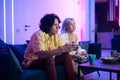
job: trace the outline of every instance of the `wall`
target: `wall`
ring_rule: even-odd
[[[0,0],[0,39],[5,40],[7,39],[4,39],[4,11],[3,0]]]
[[[95,0],[96,3],[105,2],[109,1],[107,0]]]
[[[1,21],[0,28],[0,38],[6,42],[11,43],[12,43],[12,0],[0,0],[0,23]]]
[[[33,33],[34,32],[39,29],[38,27],[41,17],[47,13],[56,13],[61,19],[62,22],[64,18],[69,17],[73,17],[75,19],[77,28],[76,31],[76,32],[78,36],[79,40],[92,40],[94,43],[94,35],[93,36],[92,34],[93,39],[91,39],[91,35],[88,34],[92,31],[93,31],[93,35],[94,33],[94,25],[91,24],[94,24],[94,14],[91,14],[91,17],[88,17],[90,12],[89,8],[93,8],[90,10],[94,12],[94,7],[89,7],[95,5],[91,5],[90,6],[91,2],[87,0],[63,0],[65,1],[59,0],[42,0],[44,1],[38,0],[4,0],[6,1],[5,5],[6,3],[6,28],[7,26],[6,33],[7,43],[17,44],[24,43],[26,42],[24,41],[30,39],[30,37]],[[30,26],[26,28],[25,25]],[[93,28],[88,28],[92,26],[93,26]],[[3,6],[3,3],[0,3],[0,5],[2,4]],[[94,4],[94,0],[92,0],[93,2]],[[0,37],[3,37],[3,33],[2,36]],[[93,17],[92,19],[90,18]],[[4,37],[3,39],[5,40]],[[2,15],[1,13],[0,15]]]
[[[24,41],[21,42],[25,42],[25,40],[30,39],[31,36],[35,31],[39,29],[39,27],[38,27],[40,19],[47,13],[54,13],[58,15],[60,18],[62,22],[64,18],[69,17],[73,17],[75,19],[77,28],[76,31],[76,32],[80,31],[80,28],[78,28],[82,25],[80,23],[81,21],[80,16],[79,12],[80,14],[80,10],[79,6],[80,7],[77,0],[76,1],[72,0],[58,1],[60,0],[45,0],[41,2],[40,0],[24,0],[20,1],[16,1],[15,4],[15,36],[20,36],[21,34],[26,36],[23,36],[24,40]],[[25,25],[31,26],[29,27],[27,27],[27,31],[25,31]],[[20,38],[20,37],[15,39],[15,43],[17,43],[17,42]],[[22,5],[23,3],[23,7],[19,7]],[[79,33],[80,35],[80,32]]]

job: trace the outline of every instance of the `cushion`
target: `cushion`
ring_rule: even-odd
[[[24,58],[24,52],[27,46],[25,44],[23,45],[15,45],[7,44],[9,47],[13,52],[19,61],[20,63],[21,64]]]
[[[9,51],[10,57],[9,55],[11,63],[14,63],[14,66],[16,66],[17,72],[18,73],[22,74],[23,72],[22,68],[18,60],[11,49],[9,47]]]
[[[3,42],[0,38],[0,48],[7,48],[7,46],[4,42],[4,40]]]
[[[90,41],[80,41],[79,44],[83,50],[84,48],[88,54],[88,50]]]
[[[101,43],[90,43],[89,45],[89,49],[88,50],[89,54],[96,54],[96,58],[100,58],[101,56]]]

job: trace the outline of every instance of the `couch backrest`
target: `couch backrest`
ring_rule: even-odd
[[[89,49],[88,50],[89,54],[96,54],[96,58],[100,58],[101,56],[101,49],[102,51],[101,47],[101,43],[90,43],[89,45]]]
[[[13,52],[17,58],[20,63],[21,64],[24,58],[24,53],[27,46],[27,44],[19,44],[13,45],[11,44],[7,44],[7,45]]]
[[[20,74],[24,73],[23,72],[21,65],[17,57],[13,51],[11,50],[10,45],[7,44],[2,41],[0,41],[0,47],[1,45],[0,50],[0,66],[1,64],[0,73],[1,75],[1,72],[3,76],[1,77],[4,78],[4,79],[0,79],[1,80],[13,80],[13,77],[15,77],[16,73]],[[10,71],[15,72],[15,74],[10,74],[12,72]],[[6,79],[5,78],[6,75],[6,78],[8,77],[10,79]],[[21,49],[17,50],[20,51],[20,50]],[[9,74],[7,74],[8,72]],[[15,78],[14,80],[16,80]]]
[[[120,37],[115,38],[117,37],[111,39],[111,49],[113,50],[117,50],[117,52],[120,52]]]
[[[79,44],[81,48],[86,50],[87,54],[88,53],[89,45],[90,41],[79,41]]]
[[[101,49],[102,51],[101,47],[101,43],[90,43],[90,41],[79,41],[79,45],[82,46],[80,47],[86,50],[88,54],[96,54],[96,58],[100,58],[101,56]]]

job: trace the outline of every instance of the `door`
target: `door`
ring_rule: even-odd
[[[28,40],[30,40],[30,38],[33,33],[34,32],[39,29],[39,22],[40,16],[41,15],[37,16],[39,13],[39,11],[37,7],[40,7],[39,2],[40,4],[40,0],[14,0],[14,27],[15,33],[14,31],[15,39],[14,37],[15,41],[14,39],[15,43],[14,41],[15,44],[26,43],[25,41]]]

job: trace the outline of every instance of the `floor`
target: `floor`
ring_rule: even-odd
[[[88,80],[109,80],[109,72],[99,71],[100,73],[100,78],[98,75],[96,71],[87,75],[85,75],[85,78]],[[110,50],[102,50],[102,56],[110,56]],[[112,80],[116,80],[116,73],[112,73]]]

